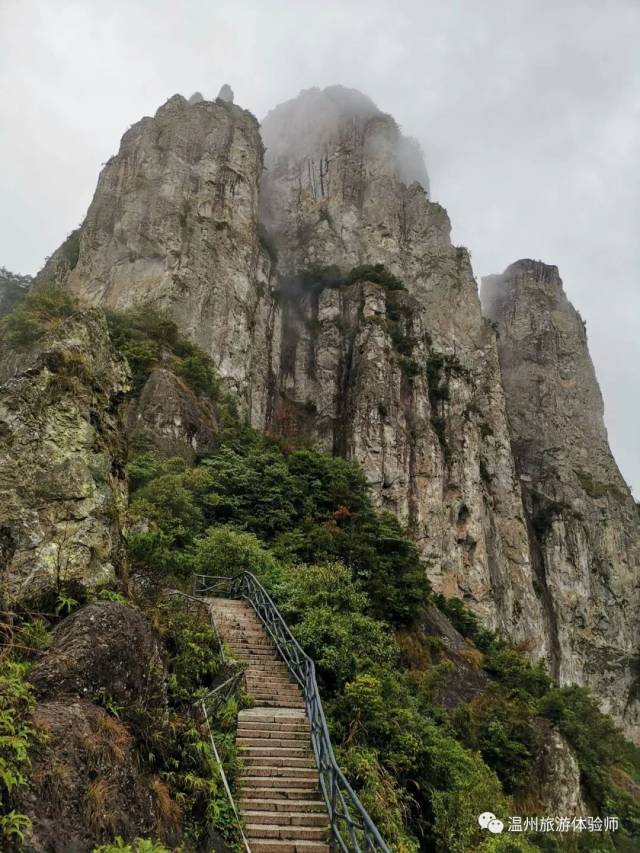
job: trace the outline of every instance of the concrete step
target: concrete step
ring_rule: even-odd
[[[304,779],[313,780],[316,784],[318,780],[318,772],[313,768],[307,768],[291,767],[290,765],[276,766],[259,766],[251,765],[243,768],[237,777],[243,780],[242,784],[244,784],[244,780],[260,777],[261,778],[270,777],[274,778],[279,777],[283,777],[295,779]]]
[[[328,829],[325,827],[315,827],[269,824],[246,823],[245,832],[248,838],[265,839],[282,839],[300,841],[300,840],[317,841],[327,841]]]
[[[320,813],[326,818],[326,807],[324,801],[316,798],[298,799],[293,800],[275,796],[258,798],[246,795],[240,799],[240,810],[243,815],[247,811],[263,811],[273,813],[285,812],[288,813]]]
[[[276,708],[269,710],[268,708],[260,709],[251,708],[240,711],[238,715],[238,723],[258,721],[268,723],[275,723],[279,724],[289,721],[308,724],[308,721],[305,712],[300,710],[294,710],[288,711]]]
[[[243,776],[240,788],[245,795],[250,791],[272,792],[264,795],[273,796],[274,791],[289,798],[308,798],[311,793],[317,793],[318,787],[318,778],[301,778],[286,776],[275,777],[269,776],[259,777]]]
[[[281,811],[277,812],[257,811],[259,810],[252,811],[248,810],[241,813],[247,824],[274,824],[280,826],[288,826],[322,827],[329,830],[329,822],[327,817],[324,813],[308,812],[287,812]]]
[[[305,758],[309,756],[309,747],[275,747],[271,746],[265,747],[260,747],[239,746],[239,752],[242,757],[271,757],[278,758],[280,757]]]
[[[291,700],[294,704],[302,701],[302,696],[297,692],[284,690],[262,690],[248,689],[248,693],[256,700],[261,699],[273,701],[273,704],[281,704],[283,700]]]
[[[286,799],[293,801],[308,800],[317,795],[317,791],[311,788],[295,788],[287,786],[278,787],[272,786],[257,788],[251,787],[241,788],[240,791],[242,798],[259,799],[266,799],[270,797],[276,797],[280,799]]]
[[[263,740],[271,741],[283,738],[298,740],[308,744],[310,735],[308,729],[304,728],[298,728],[280,726],[269,729],[262,727],[253,728],[245,724],[238,727],[237,736],[242,739],[251,738],[259,738]]]
[[[275,722],[257,719],[247,720],[240,718],[238,725],[238,732],[242,731],[251,732],[262,732],[261,736],[266,736],[265,732],[279,732],[283,731],[300,733],[302,735],[308,736],[310,731],[307,721],[303,719],[285,719]]]
[[[329,853],[329,844],[315,841],[298,841],[278,839],[252,839],[250,845],[253,853]]]
[[[242,762],[243,767],[256,770],[254,775],[260,775],[262,772],[262,768],[307,768],[312,769],[317,773],[315,761],[312,756],[299,758],[288,756],[284,757],[266,756],[249,756],[243,753]]]
[[[298,684],[290,677],[288,673],[274,673],[257,668],[255,670],[251,671],[248,676],[256,683],[263,683],[267,684],[272,683],[296,685]]]
[[[263,746],[267,747],[276,746],[283,746],[304,747],[309,748],[308,741],[300,740],[295,738],[277,737],[272,738],[264,737],[240,737],[236,739],[236,743],[239,747],[248,746]]]

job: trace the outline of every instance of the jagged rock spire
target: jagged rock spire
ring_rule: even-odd
[[[233,104],[234,100],[234,93],[232,89],[229,84],[225,83],[222,86],[218,94],[216,99],[224,102]]]
[[[529,524],[532,562],[543,603],[552,671],[562,684],[578,683],[590,686],[604,710],[624,724],[628,736],[640,738],[640,704],[634,686],[633,658],[640,633],[640,524],[635,503],[610,451],[603,416],[603,402],[588,348],[584,322],[565,294],[557,267],[527,259],[511,264],[503,274],[483,278],[481,294],[484,312],[497,326],[497,343],[516,466],[520,475]]]

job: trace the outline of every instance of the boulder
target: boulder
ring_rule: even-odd
[[[19,789],[16,809],[30,818],[31,823],[20,849],[29,853],[89,853],[99,844],[112,840],[119,835],[128,842],[139,836],[155,837],[173,845],[179,842],[179,808],[160,779],[144,774],[134,747],[134,739],[125,725],[102,708],[85,700],[67,697],[38,704],[33,717],[35,728],[43,735],[32,753],[32,766],[27,787]]]
[[[182,380],[169,370],[157,367],[151,373],[139,397],[128,406],[126,418],[127,430],[130,437],[142,436],[148,439],[159,449],[169,454],[191,455],[214,449],[215,443],[217,415],[210,400],[205,397],[198,397]]]
[[[143,735],[150,725],[161,726],[167,708],[166,673],[159,646],[148,620],[141,611],[129,605],[113,602],[99,602],[84,607],[66,619],[55,629],[51,646],[45,652],[33,670],[31,679],[40,697],[51,698],[66,694],[98,702],[116,711],[123,720],[128,721],[134,731]]]

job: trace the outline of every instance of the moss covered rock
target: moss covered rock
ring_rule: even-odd
[[[112,581],[123,570],[124,558],[122,527],[127,498],[125,441],[119,409],[128,385],[128,369],[124,360],[113,351],[103,315],[96,311],[76,312],[50,327],[42,338],[20,351],[5,347],[15,358],[3,358],[4,364],[13,364],[12,376],[0,386],[0,596],[7,604],[36,602],[69,589],[91,590]]]

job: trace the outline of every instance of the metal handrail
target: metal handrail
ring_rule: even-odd
[[[201,599],[178,590],[172,589],[168,589],[164,591],[165,597],[178,597],[192,603],[196,603],[200,606],[205,608],[207,617],[214,632],[218,643],[221,658],[224,664],[228,664],[229,662],[226,657],[224,649],[224,645],[213,616],[211,610]]]
[[[234,577],[195,575],[193,581],[194,595],[209,595],[215,591],[216,596],[245,599],[252,605],[294,678],[302,689],[311,730],[311,741],[319,775],[320,789],[327,808],[335,844],[345,853],[368,853],[374,851],[381,853],[391,853],[372,820],[337,764],[327,726],[316,678],[314,661],[306,654],[292,634],[274,602],[264,588],[252,573],[244,571]]]
[[[247,853],[252,853],[247,839],[243,830],[243,825],[216,745],[210,720],[222,703],[228,700],[242,686],[246,687],[245,667],[235,662],[231,662],[239,668],[235,673],[211,691],[194,701],[193,705],[200,705],[212,749],[218,768],[226,795],[231,805],[244,846]],[[195,603],[200,609],[204,608],[210,624],[214,630],[223,662],[229,664],[224,655],[223,645],[210,607],[200,598],[195,597],[178,590],[164,590],[165,598],[175,598],[185,603],[188,609],[192,608]]]

